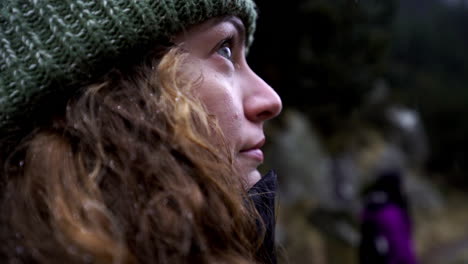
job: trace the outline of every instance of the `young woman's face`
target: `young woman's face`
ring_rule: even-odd
[[[275,91],[250,69],[245,57],[245,30],[242,21],[234,16],[221,19],[212,19],[191,28],[187,31],[176,36],[175,42],[180,45],[189,52],[188,65],[194,69],[194,75],[202,77],[200,85],[196,87],[196,92],[211,114],[215,115],[229,143],[233,146],[236,165],[245,177],[247,182],[250,187],[262,177],[257,168],[263,161],[263,153],[261,149],[265,141],[263,126],[265,121],[274,117],[280,113],[282,106],[281,100]]]

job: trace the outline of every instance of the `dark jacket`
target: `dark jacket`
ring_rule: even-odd
[[[257,254],[259,260],[266,264],[276,264],[277,260],[275,246],[275,199],[277,188],[277,175],[272,171],[270,171],[249,190],[249,195],[253,201],[255,206],[262,218],[265,229],[265,238]]]

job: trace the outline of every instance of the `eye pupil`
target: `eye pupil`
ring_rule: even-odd
[[[222,56],[228,59],[231,59],[232,57],[232,52],[230,48],[226,46],[225,46],[221,48],[220,47],[219,54]]]

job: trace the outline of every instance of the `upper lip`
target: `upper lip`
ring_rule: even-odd
[[[249,146],[245,148],[240,151],[241,152],[250,151],[248,150],[258,149],[262,148],[265,143],[265,138],[260,139],[262,140],[257,141],[257,143],[255,144],[247,145]]]

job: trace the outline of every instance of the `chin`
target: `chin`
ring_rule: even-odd
[[[247,189],[251,188],[254,185],[261,179],[261,175],[259,171],[258,172],[257,168],[246,173],[246,185]]]

